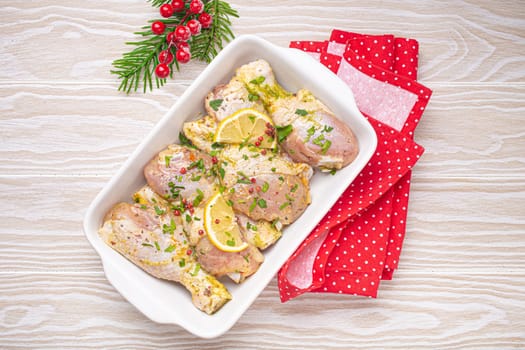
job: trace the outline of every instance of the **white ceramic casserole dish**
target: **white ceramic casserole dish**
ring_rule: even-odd
[[[357,108],[351,91],[337,76],[306,54],[295,49],[278,47],[258,37],[245,35],[233,40],[206,68],[177,101],[92,202],[85,216],[83,225],[86,237],[101,257],[107,279],[126,299],[151,320],[160,323],[177,324],[195,335],[206,338],[216,337],[230,329],[263,290],[284,263],[316,225],[367,163],[375,151],[377,140],[375,132]],[[178,135],[184,122],[204,113],[204,97],[217,85],[229,81],[238,66],[260,58],[267,60],[272,67],[279,83],[292,93],[301,88],[308,89],[340,118],[350,125],[358,140],[360,152],[354,162],[334,175],[316,172],[311,181],[311,191],[312,203],[298,220],[284,229],[283,236],[275,245],[264,252],[265,261],[257,272],[240,285],[223,280],[234,298],[215,314],[210,316],[194,307],[189,294],[181,285],[152,277],[109,247],[99,238],[98,231],[106,212],[119,201],[131,201],[131,195],[145,184],[143,168],[148,161],[169,144],[178,142]]]

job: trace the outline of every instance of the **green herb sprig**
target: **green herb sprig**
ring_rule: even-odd
[[[130,52],[124,53],[122,57],[114,61],[111,73],[117,75],[121,81],[118,90],[128,93],[138,90],[141,85],[144,93],[148,90],[153,90],[153,86],[159,88],[165,84],[167,79],[158,78],[155,74],[155,68],[159,63],[158,57],[160,52],[168,48],[168,44],[166,40],[167,31],[163,34],[157,35],[152,32],[151,25],[143,26],[141,31],[134,33],[140,36],[142,40],[131,42],[126,42],[126,44],[134,47]],[[225,43],[231,41],[234,37],[231,27],[231,17],[239,17],[238,12],[226,2],[221,0],[206,0],[203,9],[214,18],[210,28],[203,29],[200,34],[193,36],[190,43],[192,59],[196,59],[208,63],[221,51]],[[180,24],[185,18],[185,13],[174,13],[172,17],[152,20],[149,22],[160,21],[170,28]],[[148,0],[153,6],[158,7],[172,1],[168,0]],[[169,65],[170,71],[170,78],[173,78],[173,68],[180,70],[179,63],[175,60]]]

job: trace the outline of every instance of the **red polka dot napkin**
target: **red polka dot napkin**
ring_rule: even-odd
[[[418,44],[414,39],[398,38],[391,35],[369,35],[333,30],[329,41],[319,42],[291,42],[290,47],[303,50],[330,69],[351,87],[358,107],[368,120],[378,135],[378,144],[375,154],[364,169],[317,226],[281,269],[278,276],[280,295],[283,302],[307,292],[331,292],[376,297],[380,280],[391,279],[398,264],[404,237],[411,175],[411,169],[425,150],[413,140],[413,133],[430,98],[431,90],[417,82]]]

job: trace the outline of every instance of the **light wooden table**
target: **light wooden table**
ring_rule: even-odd
[[[420,40],[420,80],[435,91],[415,138],[428,150],[415,168],[404,251],[394,281],[382,283],[377,300],[339,295],[310,294],[281,305],[275,278],[229,333],[215,340],[200,340],[177,326],[153,324],[126,301],[106,281],[99,258],[84,237],[80,224],[89,203],[153,126],[204,68],[201,63],[191,63],[165,87],[152,93],[126,96],[116,91],[117,81],[109,74],[110,62],[126,50],[123,42],[134,38],[132,33],[157,13],[145,0],[111,1],[1,1],[0,5],[0,111],[0,349],[77,349],[82,348],[169,349],[336,349],[365,348],[496,349],[525,347],[525,4],[521,1],[276,1],[231,1],[241,14],[234,27],[235,34],[254,33],[285,47],[290,40],[325,40],[333,27],[372,34],[391,33]]]

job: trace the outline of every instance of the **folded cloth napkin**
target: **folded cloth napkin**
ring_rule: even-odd
[[[359,110],[365,115],[378,135],[378,145],[375,153],[367,165],[301,245],[279,271],[278,280],[281,300],[285,302],[306,292],[333,292],[376,297],[380,279],[391,279],[398,264],[404,237],[411,173],[411,169],[423,152],[423,148],[413,141],[413,133],[431,96],[431,90],[417,82],[418,44],[414,39],[397,38],[392,35],[369,35],[333,30],[329,42],[297,41],[290,43],[290,47],[303,50],[330,69],[351,87]]]

